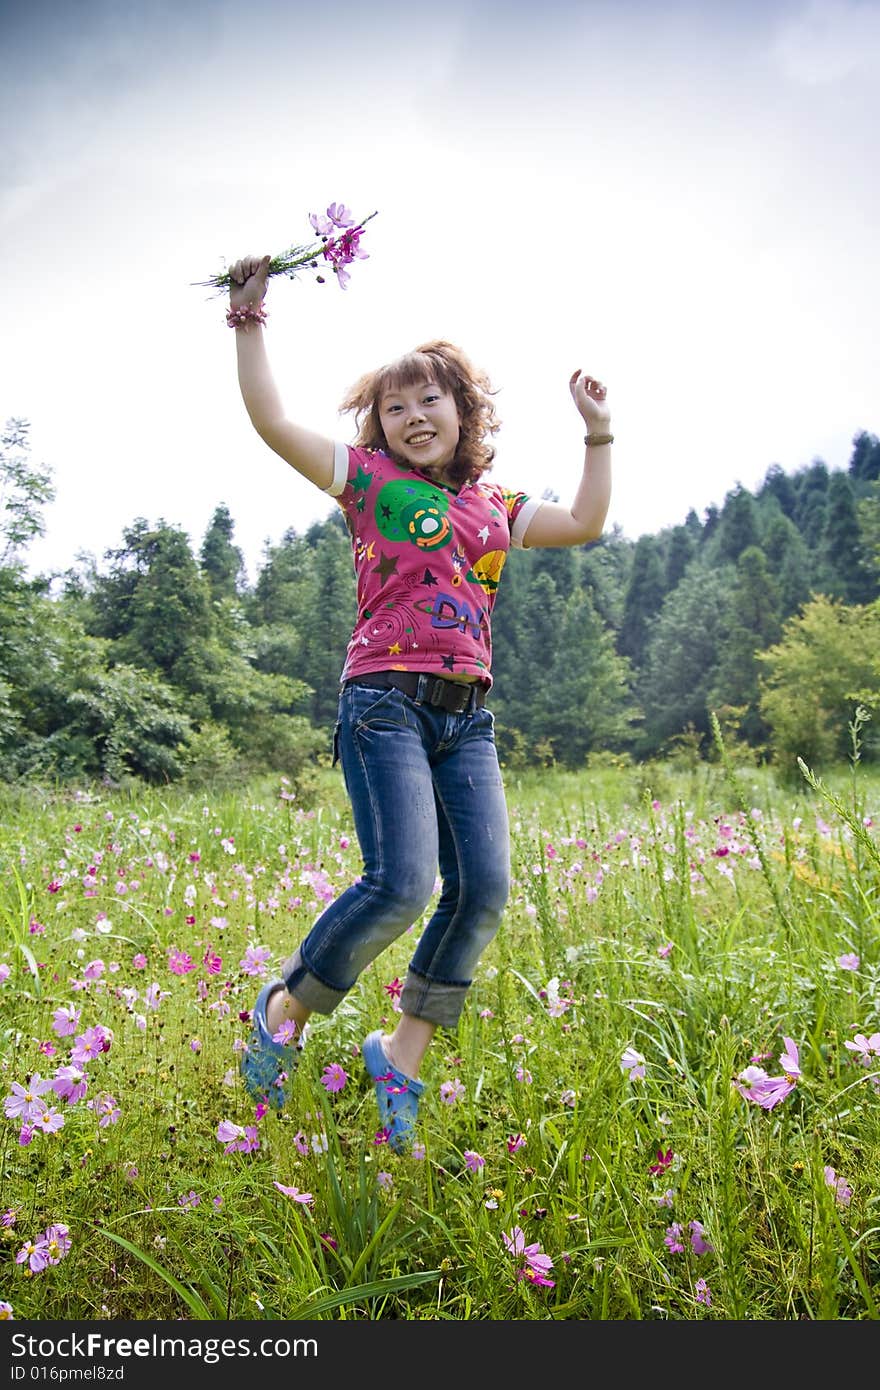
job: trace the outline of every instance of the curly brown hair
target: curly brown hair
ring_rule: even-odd
[[[445,473],[456,487],[474,481],[491,467],[496,451],[486,437],[501,428],[491,397],[496,394],[486,373],[475,367],[458,347],[444,340],[431,340],[391,363],[363,375],[348,392],[339,408],[341,413],[355,413],[357,434],[354,445],[390,453],[379,416],[379,402],[387,390],[431,381],[453,396],[461,422],[457,453]]]

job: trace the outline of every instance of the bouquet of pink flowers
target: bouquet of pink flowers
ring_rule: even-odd
[[[309,245],[292,246],[279,255],[272,257],[268,269],[269,278],[284,275],[293,280],[299,271],[305,269],[317,272],[316,279],[319,284],[325,283],[325,277],[319,272],[328,266],[336,277],[341,288],[345,288],[350,278],[347,268],[355,259],[365,259],[369,256],[359,246],[366,223],[378,213],[374,212],[360,222],[356,222],[349,209],[339,202],[327,206],[326,213],[309,213],[309,221],[319,240]],[[228,291],[231,282],[228,271],[223,271],[197,284],[220,293]]]

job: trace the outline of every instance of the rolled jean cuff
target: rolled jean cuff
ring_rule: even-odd
[[[454,985],[435,982],[409,969],[404,984],[399,1000],[401,1011],[408,1015],[426,1020],[445,1028],[453,1028],[457,1026],[464,1004],[469,985]]]
[[[299,947],[291,957],[283,963],[281,974],[288,992],[312,1012],[328,1015],[332,1013],[345,996],[348,991],[338,989],[327,984],[314,975],[303,962]]]

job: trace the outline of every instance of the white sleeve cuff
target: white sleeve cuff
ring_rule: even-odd
[[[325,491],[333,497],[338,497],[344,489],[348,478],[349,450],[346,444],[336,441],[334,445],[334,465],[332,481]]]
[[[524,548],[524,535],[535,514],[542,504],[544,499],[540,498],[529,498],[523,505],[518,513],[511,529],[511,545],[516,548]]]

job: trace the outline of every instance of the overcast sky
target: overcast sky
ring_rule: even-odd
[[[514,488],[573,496],[582,460],[582,426],[568,395],[568,375],[579,366],[606,381],[615,431],[612,523],[633,539],[719,503],[738,482],[753,490],[773,462],[792,472],[821,456],[833,469],[846,467],[857,430],[880,431],[880,192],[876,76],[880,66],[880,0],[663,0],[545,0],[540,5],[478,0],[440,5],[128,0],[1,1],[3,176],[0,186],[0,263],[3,267],[0,416],[30,419],[34,460],[52,467],[58,496],[47,512],[47,536],[30,548],[31,570],[65,570],[82,551],[101,559],[136,517],[182,525],[197,549],[216,505],[228,505],[253,580],[266,544],[329,514],[335,504],[285,466],[254,434],[241,404],[223,302],[192,286],[244,253],[276,252],[312,237],[307,215],[339,200],[370,222],[348,290],[307,277],[270,285],[268,340],[278,382],[292,418],[338,439],[351,434],[336,405],[358,375],[431,337],[449,337],[488,371],[499,392],[496,478]]]

